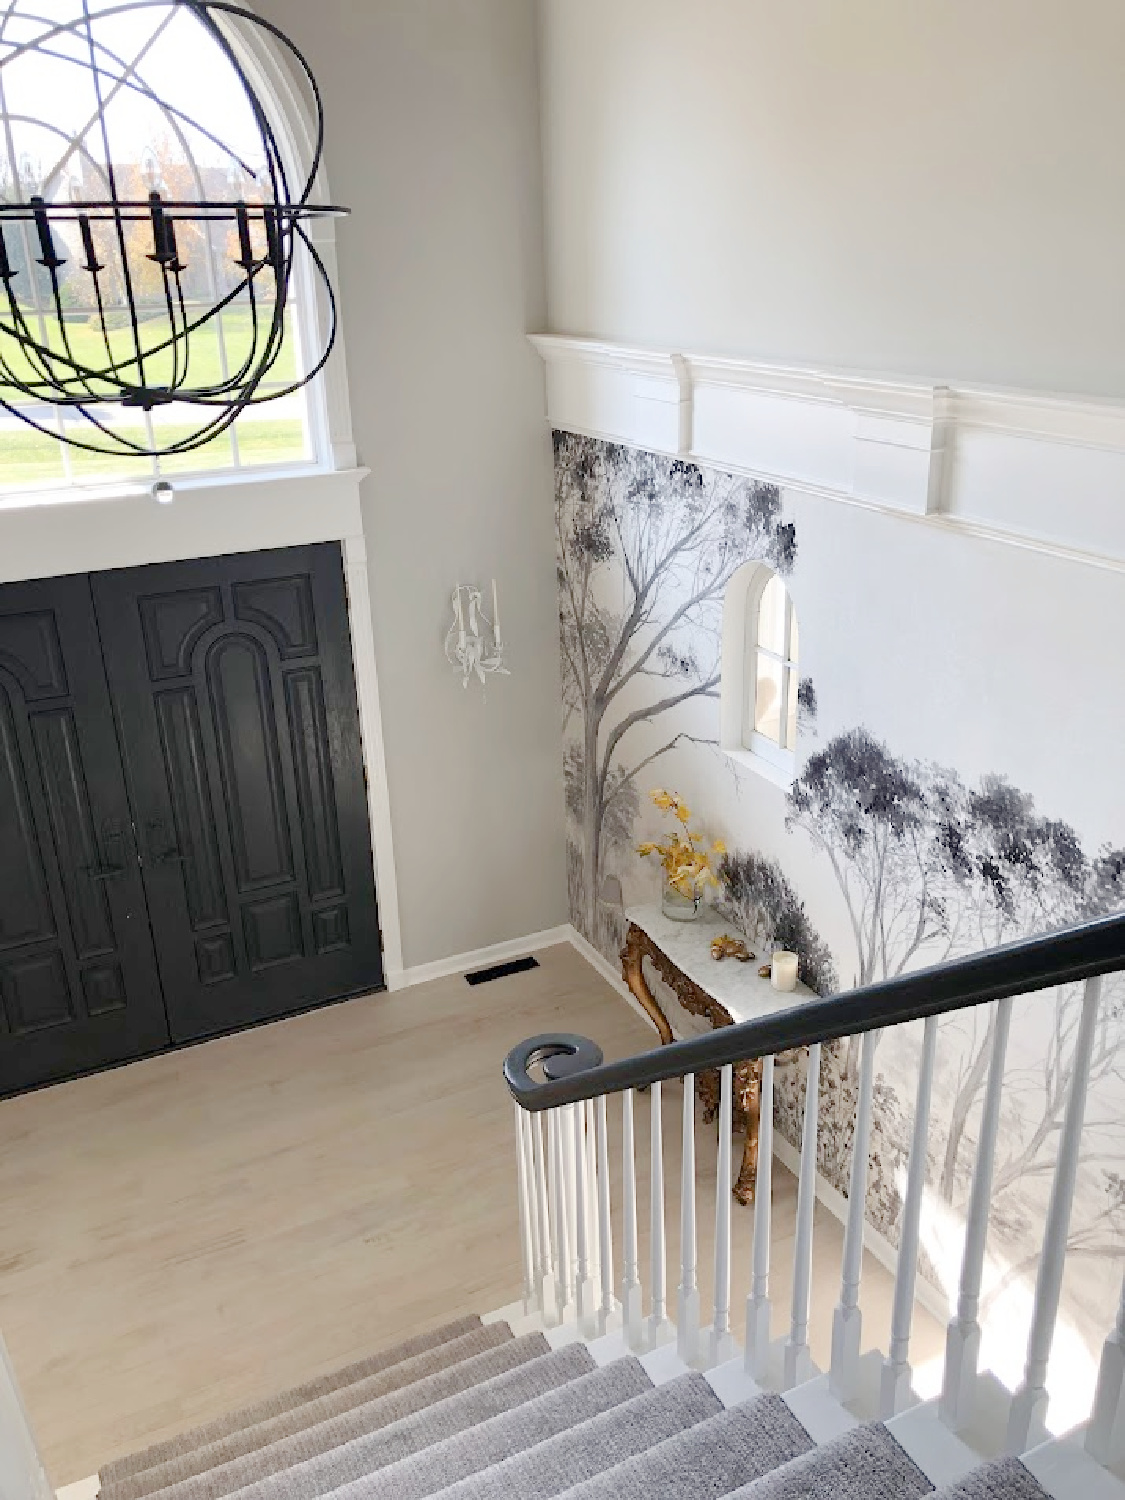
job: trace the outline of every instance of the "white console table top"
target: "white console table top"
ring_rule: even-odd
[[[684,922],[668,918],[658,905],[641,905],[626,909],[625,918],[642,930],[686,977],[716,1000],[737,1023],[789,1010],[816,999],[816,995],[800,982],[793,992],[780,992],[774,989],[770,980],[759,976],[758,968],[770,960],[770,953],[760,953],[748,964],[732,958],[717,961],[711,956],[710,941],[724,932],[736,937],[741,935],[731,923],[723,921],[708,907],[694,921]]]

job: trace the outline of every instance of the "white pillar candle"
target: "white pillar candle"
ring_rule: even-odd
[[[497,584],[495,579],[492,580],[493,625],[494,642],[497,652],[501,649],[501,635],[499,617]]]
[[[789,992],[795,989],[798,976],[798,954],[785,950],[778,950],[773,953],[771,967],[771,981],[775,990]]]

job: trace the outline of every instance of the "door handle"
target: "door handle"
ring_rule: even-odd
[[[177,846],[174,839],[170,838],[163,819],[149,820],[146,826],[149,837],[149,845],[152,852],[151,858],[154,864],[161,865],[184,862],[185,856]]]
[[[128,873],[129,865],[126,856],[123,830],[117,820],[107,820],[103,825],[97,862],[83,867],[83,873],[92,880],[104,881]]]

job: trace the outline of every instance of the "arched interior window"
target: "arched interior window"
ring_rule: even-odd
[[[796,751],[798,731],[799,639],[796,611],[783,581],[764,563],[751,561],[736,572],[726,590],[723,618],[720,708],[720,744],[733,759],[785,788],[796,774]]]
[[[770,756],[774,752],[793,753],[797,737],[799,635],[797,618],[788,592],[777,575],[769,572],[763,583],[758,577],[750,582],[751,597],[747,611],[745,743],[749,749]]]
[[[157,3],[113,12],[111,42],[100,55],[104,88],[101,108],[83,58],[82,5],[52,0],[51,21],[68,26],[44,53],[20,45],[43,28],[42,8],[16,0],[0,24],[0,51],[7,59],[0,75],[0,198],[24,203],[37,193],[49,202],[104,199],[112,171],[122,196],[140,200],[155,190],[167,199],[243,199],[251,204],[260,193],[261,143],[244,93],[224,52],[187,6]],[[202,448],[165,458],[83,452],[0,409],[0,489],[18,490],[174,475],[285,468],[315,459],[308,388],[253,409]],[[211,307],[236,286],[238,246],[233,222],[181,222],[176,225],[188,304]],[[21,222],[5,229],[12,289],[45,339],[62,339],[32,226]],[[84,249],[75,226],[59,236],[66,263],[59,269],[67,339],[79,356],[84,341],[101,340],[90,276],[81,273]],[[239,369],[249,345],[251,312],[245,296],[234,298],[192,352],[218,380]],[[294,276],[282,355],[261,390],[288,386],[302,371],[302,347],[312,347],[308,278]],[[97,419],[152,443],[152,427],[190,430],[193,414],[174,403],[149,413],[93,406]],[[140,305],[142,346],[146,305],[157,329],[161,281],[155,266],[149,281],[133,289]],[[40,404],[34,412],[40,426],[84,428],[83,417]],[[127,308],[105,277],[111,326],[119,318],[124,339]],[[95,228],[96,235],[114,232],[106,223]],[[149,229],[139,222],[130,228],[143,235]]]

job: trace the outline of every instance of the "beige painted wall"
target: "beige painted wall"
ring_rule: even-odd
[[[408,967],[552,926],[565,920],[557,633],[549,439],[544,419],[542,366],[524,336],[544,321],[541,166],[534,0],[264,0],[260,11],[294,38],[313,66],[327,103],[327,163],[333,196],[353,209],[338,233],[343,319],[356,439],[361,461],[371,467],[364,505],[405,961]],[[486,703],[476,685],[465,692],[441,653],[453,582],[487,582],[497,576],[513,676],[490,685]]]
[[[1030,387],[1125,396],[1125,6],[1118,0],[785,0],[541,0],[550,324],[553,329],[668,347]]]

